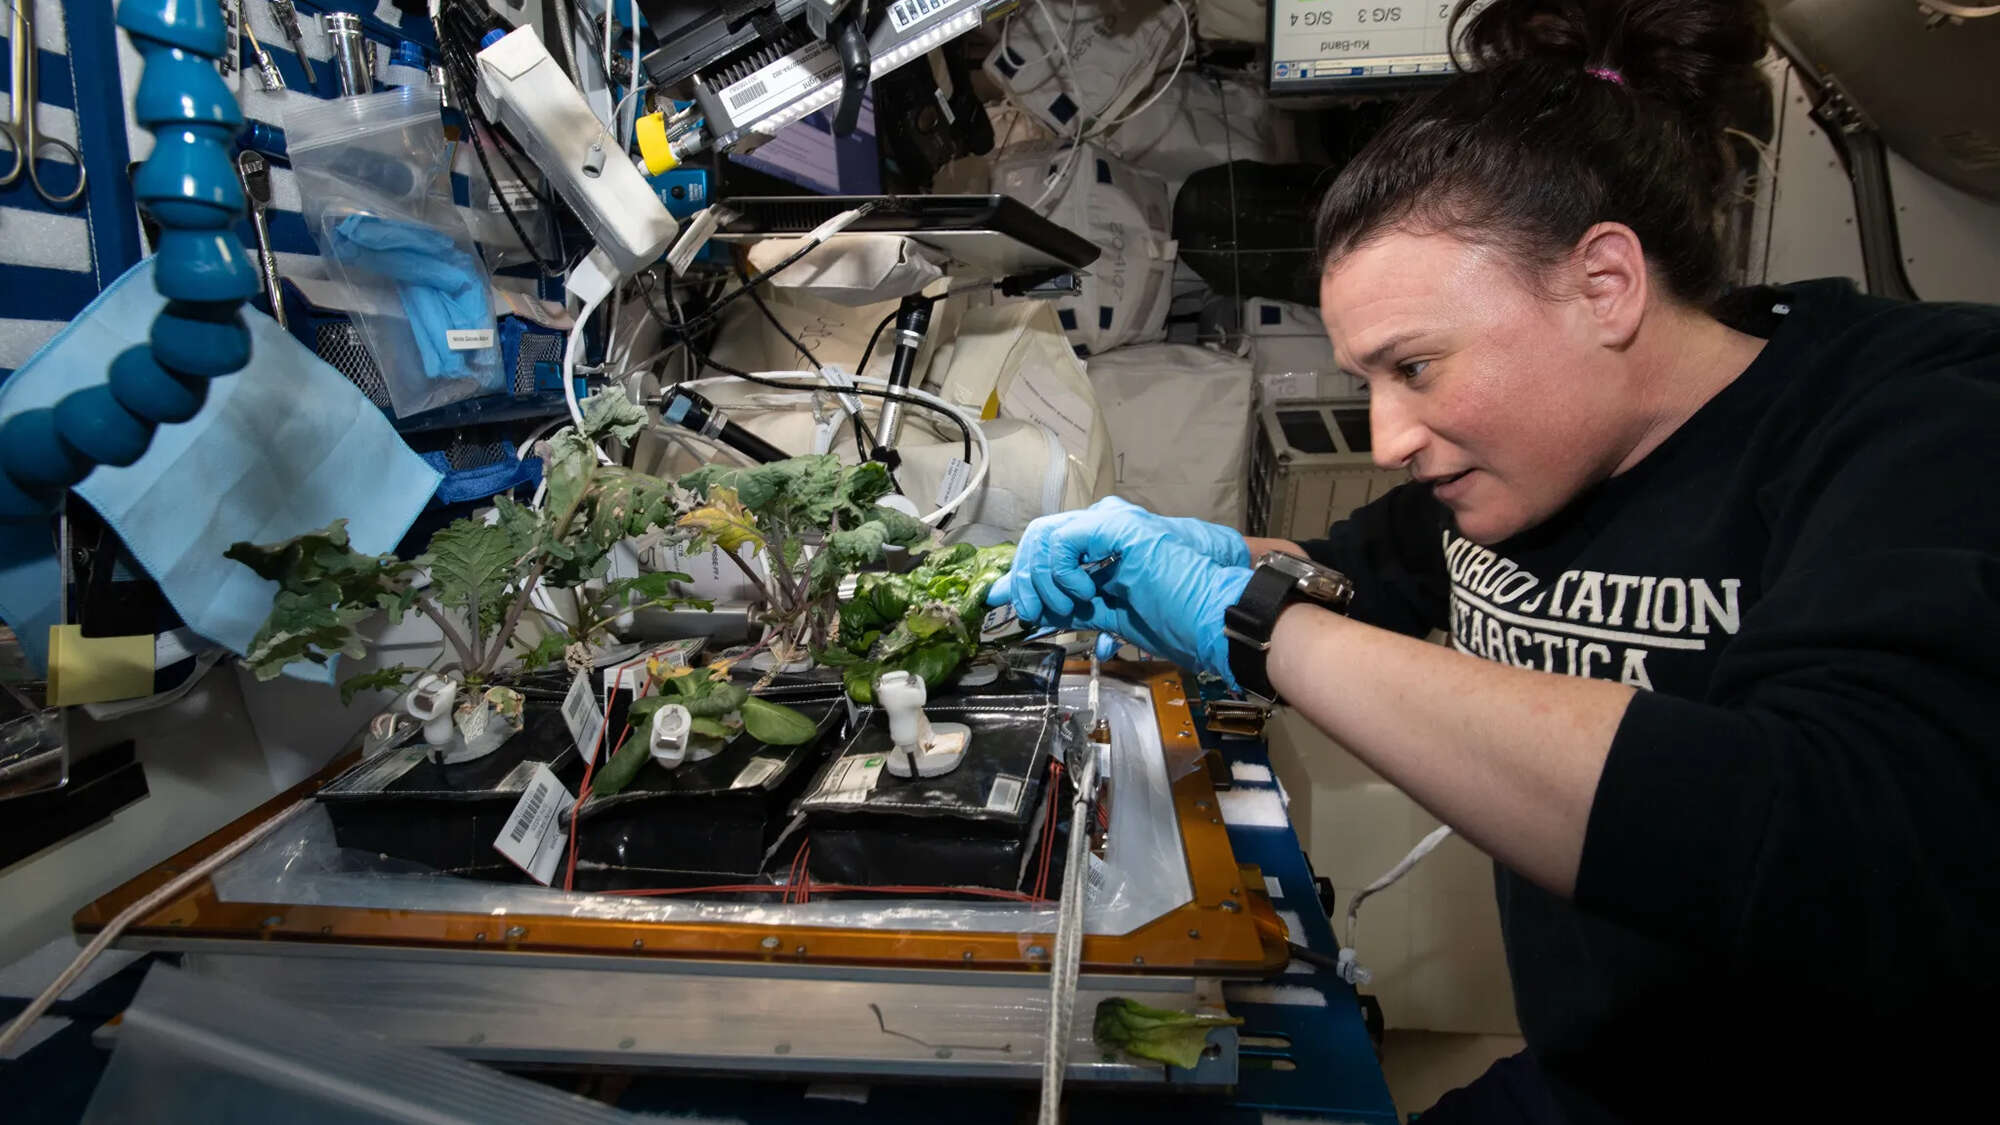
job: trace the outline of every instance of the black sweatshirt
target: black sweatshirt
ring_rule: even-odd
[[[1821,1109],[1844,1121],[1883,1098],[1913,1107],[1969,1073],[1947,1066],[1953,1043],[2000,1042],[2000,715],[2000,308],[1898,303],[1862,296],[1843,280],[1737,293],[1731,324],[1769,339],[1753,364],[1637,466],[1582,495],[1549,523],[1487,549],[1462,539],[1427,488],[1406,485],[1359,511],[1307,551],[1357,580],[1356,617],[1409,634],[1447,628],[1457,649],[1516,666],[1621,681],[1641,688],[1616,731],[1590,815],[1573,904],[1496,867],[1502,925],[1523,1034],[1572,1121],[1733,1121],[1757,1111]]]

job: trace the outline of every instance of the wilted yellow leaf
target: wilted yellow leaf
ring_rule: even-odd
[[[682,517],[676,525],[700,532],[703,538],[726,551],[734,553],[747,543],[762,549],[766,543],[750,513],[739,501],[735,490],[720,486],[710,487],[707,503]]]

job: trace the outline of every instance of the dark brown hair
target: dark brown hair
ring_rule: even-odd
[[[1401,113],[1339,174],[1320,207],[1315,232],[1321,268],[1391,229],[1442,232],[1503,248],[1534,275],[1565,258],[1595,222],[1619,221],[1636,231],[1656,278],[1673,297],[1696,305],[1712,300],[1726,280],[1716,220],[1734,174],[1722,132],[1733,108],[1767,95],[1756,65],[1766,46],[1763,10],[1755,0],[1497,0],[1466,22],[1459,60],[1463,72]],[[1455,27],[1467,8],[1462,1],[1453,17]]]

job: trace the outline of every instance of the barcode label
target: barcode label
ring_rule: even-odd
[[[547,784],[538,783],[527,795],[521,812],[510,835],[510,839],[517,844],[523,842],[531,825],[549,796],[550,788]]]
[[[596,757],[605,717],[593,697],[587,672],[578,672],[561,706],[561,712],[570,731],[579,753],[586,764],[593,762]]]
[[[835,763],[818,789],[818,797],[825,802],[862,803],[873,790],[886,761],[884,755],[854,755],[842,759]]]
[[[1107,863],[1093,852],[1086,852],[1086,903],[1093,903],[1101,901],[1108,883]]]
[[[759,757],[751,760],[742,770],[730,785],[730,789],[744,789],[757,787],[764,784],[781,770],[784,764],[782,760],[768,757]]]
[[[995,777],[986,806],[987,811],[1007,814],[1011,815],[1017,811],[1024,787],[1022,779],[1011,775],[1001,774]]]
[[[897,33],[906,31],[918,23],[940,12],[956,6],[959,0],[897,0],[889,9],[890,19]]]
[[[575,800],[545,763],[536,763],[525,790],[494,843],[495,849],[543,885],[550,885],[569,835],[558,824],[558,813]]]
[[[721,90],[720,95],[737,128],[749,127],[840,74],[840,57],[831,45],[816,41],[772,62]]]

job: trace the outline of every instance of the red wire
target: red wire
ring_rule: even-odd
[[[1049,773],[1047,807],[1045,811],[1042,839],[1042,851],[1034,896],[1039,900],[1046,901],[1048,882],[1056,833],[1056,824],[1060,785],[1063,768],[1059,760],[1051,759]]]
[[[577,798],[572,808],[564,885],[564,891],[572,891],[577,858],[580,830],[577,815],[582,805],[589,795],[596,762],[605,756],[599,754],[609,725],[607,720],[600,727]],[[641,663],[645,657],[617,666],[612,679],[614,696],[618,685],[622,685],[624,671]],[[613,755],[623,746],[632,729],[628,720],[612,753]],[[641,686],[634,699],[643,698],[650,690],[652,685],[649,677]]]
[[[1020,892],[984,888],[932,886],[864,886],[841,884],[822,884],[816,888],[823,893],[857,893],[894,894],[907,896],[962,895],[1035,903],[1042,901]],[[634,897],[673,896],[700,894],[766,893],[785,889],[783,884],[750,884],[746,883],[678,888],[609,890],[597,893]]]

